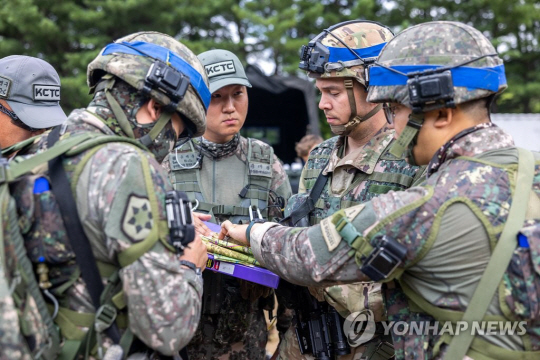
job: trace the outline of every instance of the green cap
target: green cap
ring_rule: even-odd
[[[204,67],[209,80],[209,88],[211,93],[212,93],[228,85],[243,85],[249,87],[251,87],[242,64],[236,55],[229,51],[220,49],[216,49],[200,53],[198,57]]]

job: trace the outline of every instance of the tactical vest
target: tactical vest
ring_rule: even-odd
[[[316,201],[315,208],[310,215],[309,224],[315,225],[325,218],[340,210],[366,202],[379,195],[393,190],[398,191],[406,189],[421,181],[423,173],[423,168],[411,166],[403,159],[396,158],[386,150],[390,148],[390,144],[380,157],[376,167],[388,169],[384,172],[375,171],[370,174],[357,171],[352,182],[340,197],[331,194],[332,177],[329,178],[320,196]],[[317,178],[325,167],[336,145],[338,137],[334,137],[322,143],[311,152],[303,173],[307,193],[312,188]],[[366,184],[360,194],[354,194],[354,190],[364,182]],[[292,200],[288,208],[295,207]],[[344,152],[342,147],[339,156]]]
[[[234,223],[250,223],[250,207],[252,212],[251,216],[257,217],[259,211],[264,220],[268,218],[268,204],[270,189],[272,181],[272,166],[274,159],[273,147],[266,145],[264,146],[248,137],[247,161],[243,162],[234,154],[218,161],[203,155],[199,147],[194,145],[191,141],[169,154],[170,168],[170,179],[175,190],[184,191],[192,202],[194,209],[200,212],[211,214],[214,218],[210,221],[217,222],[216,218],[227,219]],[[212,172],[232,176],[231,169],[244,169],[243,179],[238,179],[244,185],[235,204],[218,204],[204,197],[201,174],[204,161],[212,161]],[[220,184],[213,182],[212,187],[212,192],[216,191],[216,186],[220,192],[231,190],[219,188]],[[238,145],[242,147],[242,137]],[[204,176],[209,176],[205,172]]]
[[[48,161],[61,156],[68,158],[84,153],[78,160],[65,167],[67,172],[71,173],[71,184],[77,184],[78,178],[88,160],[103,146],[110,142],[123,142],[134,146],[145,160],[141,144],[134,140],[122,137],[91,133],[85,133],[66,137],[49,149],[27,158],[17,158],[3,167],[2,189],[7,189],[4,185],[9,184],[13,196],[18,199],[15,212],[10,210],[8,214],[14,215],[18,226],[10,228],[15,239],[18,234],[21,246],[25,246],[27,253],[23,250],[17,252],[17,262],[21,264],[21,274],[28,279],[20,289],[13,294],[16,299],[27,293],[38,299],[37,304],[42,318],[51,332],[51,346],[39,349],[39,358],[47,359],[55,359],[60,350],[58,333],[52,323],[51,316],[60,330],[63,343],[60,355],[62,359],[73,359],[80,356],[86,358],[90,355],[95,355],[99,349],[96,342],[114,322],[122,329],[126,329],[121,339],[121,344],[126,355],[134,337],[128,327],[126,305],[119,275],[119,269],[133,263],[158,241],[162,241],[167,248],[174,250],[166,240],[166,222],[159,223],[144,240],[118,255],[118,265],[96,261],[101,278],[108,278],[107,284],[101,296],[101,306],[96,313],[83,313],[72,310],[65,306],[63,297],[67,289],[74,285],[81,276],[81,270],[77,264],[55,196],[49,189],[49,179],[46,165]],[[143,161],[143,172],[153,213],[158,213],[148,161]],[[32,264],[36,267],[40,277],[39,287],[46,293],[50,290],[50,300],[46,305],[42,295],[35,284],[35,279],[25,274],[33,271]],[[80,330],[87,327],[88,331]]]

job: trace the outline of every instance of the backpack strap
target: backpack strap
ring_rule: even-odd
[[[98,320],[98,316],[105,312],[101,306],[100,297],[104,289],[101,277],[88,239],[81,224],[76,204],[73,197],[69,180],[62,163],[63,156],[59,156],[48,161],[51,189],[57,201],[72,248],[76,256],[76,261],[81,271],[81,275],[86,284],[94,306],[98,313],[96,316],[96,324]],[[117,326],[112,318],[112,323],[105,331],[115,344],[120,343],[120,334]],[[48,145],[54,149],[54,144],[59,140],[61,127],[57,126],[52,130],[48,136]],[[108,316],[111,314],[102,314]]]
[[[11,146],[3,149],[1,151],[2,156],[8,156],[14,153],[19,151],[27,146],[32,144],[35,140],[42,136],[41,135],[37,135],[30,138],[26,139]]]
[[[510,262],[517,244],[516,236],[523,225],[527,209],[529,196],[533,183],[535,163],[533,153],[524,149],[518,148],[519,156],[516,185],[508,217],[504,229],[488,263],[483,275],[461,320],[469,323],[482,320]],[[461,360],[466,354],[474,339],[472,332],[461,332],[452,338],[445,358],[449,360]]]

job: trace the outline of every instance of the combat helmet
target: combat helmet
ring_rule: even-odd
[[[164,106],[164,114],[153,126],[152,130],[140,141],[145,145],[155,140],[163,128],[167,125],[174,111],[180,113],[185,121],[190,136],[197,137],[204,133],[206,126],[206,113],[210,100],[211,95],[208,88],[208,80],[203,67],[195,54],[184,45],[172,37],[158,32],[140,32],[123,37],[104,47],[97,57],[89,64],[87,74],[87,81],[92,93],[105,75],[110,74],[119,78],[136,89]],[[133,137],[129,127],[128,120],[114,109],[119,107],[113,105],[112,109],[122,129],[128,136]],[[116,101],[110,97],[106,98],[110,101]]]
[[[503,91],[507,87],[503,62],[490,42],[481,32],[463,23],[447,21],[435,21],[417,25],[405,30],[399,34],[384,47],[377,61],[369,70],[370,84],[367,101],[378,103],[399,103],[412,109],[408,124],[391,149],[392,155],[401,156],[407,149],[409,161],[414,162],[412,151],[424,120],[424,113],[441,108],[452,108],[459,104],[478,99],[490,97]]]
[[[301,48],[300,53],[301,60],[299,68],[308,72],[308,76],[315,78],[343,78],[351,109],[351,116],[348,123],[342,127],[333,126],[332,131],[337,134],[347,134],[361,122],[366,121],[379,111],[381,106],[376,107],[362,118],[357,113],[353,89],[353,80],[359,82],[364,88],[368,89],[369,83],[367,70],[370,64],[374,63],[385,43],[394,37],[390,29],[376,22],[364,20],[353,20],[340,23],[326,29]]]

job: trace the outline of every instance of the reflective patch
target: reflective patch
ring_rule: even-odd
[[[350,221],[354,220],[359,213],[363,210],[365,206],[364,204],[360,204],[349,208],[344,209],[344,211],[347,217]]]
[[[249,175],[252,176],[252,175],[257,176],[272,177],[272,168],[270,164],[261,163],[257,162],[249,162]]]
[[[130,197],[124,212],[122,224],[122,232],[133,242],[138,242],[144,240],[151,232],[153,224],[153,217],[149,200],[132,194]]]
[[[5,77],[1,76],[0,77],[0,97],[4,98],[8,98],[11,85],[11,80]]]
[[[337,248],[342,239],[342,238],[331,221],[331,217],[323,219],[320,223],[321,231],[324,239],[330,252]]]
[[[50,85],[43,85],[33,84],[34,89],[33,93],[34,101],[60,101],[60,86]]]
[[[206,72],[209,78],[216,76],[224,75],[226,74],[235,73],[236,71],[235,66],[233,60],[226,60],[228,61],[224,61],[207,65],[205,67]]]

